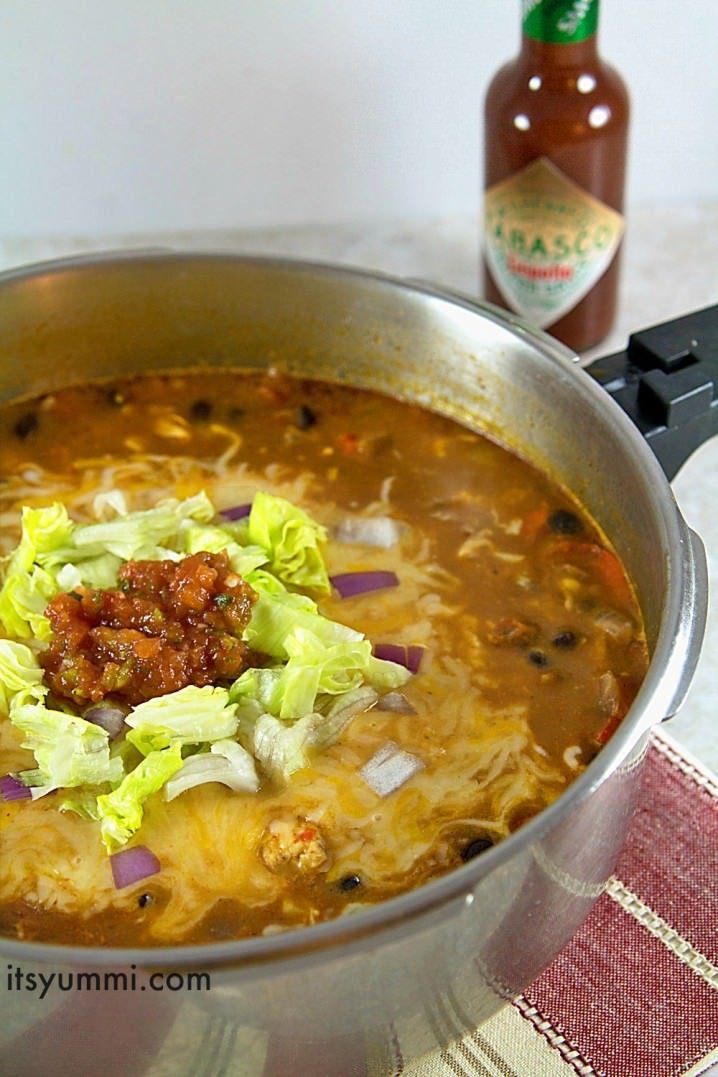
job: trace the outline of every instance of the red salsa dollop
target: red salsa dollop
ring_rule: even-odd
[[[256,592],[233,570],[226,553],[197,553],[176,561],[130,560],[119,569],[117,589],[80,589],[53,597],[46,610],[52,629],[50,644],[41,657],[46,682],[54,695],[82,705],[111,696],[132,705],[192,685],[200,686],[234,680],[250,663],[251,649],[239,638],[250,619]]]

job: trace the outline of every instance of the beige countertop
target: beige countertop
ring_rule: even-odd
[[[132,246],[223,250],[282,255],[342,263],[407,277],[421,278],[476,296],[478,284],[478,226],[472,215],[420,221],[378,221],[333,227],[277,229],[245,231],[229,229],[210,233],[152,234],[116,237],[63,237],[0,241],[0,270],[65,255]],[[586,357],[622,350],[630,332],[718,302],[718,201],[697,206],[651,204],[629,210],[619,317],[610,337]],[[718,774],[718,599],[710,601],[707,633],[698,669],[682,712],[670,721],[670,733],[693,755]],[[696,451],[673,482],[674,494],[690,526],[701,535],[707,548],[712,592],[718,593],[718,437]]]

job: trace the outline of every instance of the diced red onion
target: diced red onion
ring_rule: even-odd
[[[357,714],[368,711],[377,703],[378,693],[368,685],[363,685],[337,697],[324,714],[320,716],[310,738],[311,746],[323,749],[336,742],[343,731]]]
[[[330,577],[331,583],[343,598],[351,597],[384,588],[397,586],[399,582],[397,575],[392,571],[372,570],[368,571],[345,573]]]
[[[424,766],[423,761],[418,757],[400,748],[392,741],[387,741],[360,770],[360,775],[363,779],[378,796],[385,797],[399,788]]]
[[[400,644],[386,643],[379,643],[374,646],[373,651],[376,658],[383,660],[390,661],[405,666],[407,665],[407,650],[405,646]]]
[[[374,546],[381,548],[389,548],[395,545],[400,537],[400,526],[398,522],[389,516],[371,517],[351,516],[342,520],[335,530],[334,537],[338,542],[349,544],[355,543]]]
[[[415,714],[416,710],[406,697],[402,693],[395,691],[391,691],[381,696],[377,703],[377,707],[381,710],[399,714]]]
[[[408,669],[414,673],[418,672],[422,659],[424,651],[423,647],[416,645],[411,645],[407,647],[407,660],[406,664]]]
[[[249,515],[252,507],[251,503],[246,503],[220,510],[219,515],[229,521],[234,521],[245,518]]]
[[[99,703],[88,708],[83,715],[85,720],[97,725],[106,731],[111,739],[115,738],[122,732],[126,711],[120,707],[110,704]]]
[[[620,644],[628,644],[634,633],[633,622],[625,615],[613,609],[607,608],[598,612],[594,619],[595,624],[603,631],[614,639]]]
[[[620,708],[620,688],[616,677],[610,670],[601,674],[598,680],[599,686],[599,693],[598,706],[601,711],[611,716],[617,714]]]
[[[141,845],[122,850],[110,856],[110,864],[116,889],[126,887],[161,870],[159,859],[146,847]]]
[[[402,665],[414,673],[418,671],[424,651],[423,647],[416,645],[405,646],[401,644],[379,643],[374,646],[373,651],[375,657]]]
[[[32,798],[31,788],[10,774],[7,774],[0,777],[0,795],[5,802],[13,801]]]

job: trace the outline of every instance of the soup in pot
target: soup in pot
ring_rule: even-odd
[[[612,735],[630,706],[647,668],[647,650],[638,605],[627,575],[605,537],[569,493],[505,448],[443,416],[374,392],[268,372],[202,371],[70,388],[0,411],[0,539],[4,559],[0,595],[0,930],[15,938],[103,945],[199,943],[265,934],[308,925],[380,902],[443,875],[490,848],[554,801]]]

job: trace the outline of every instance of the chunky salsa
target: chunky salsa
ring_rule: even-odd
[[[233,570],[226,553],[199,552],[177,561],[162,560],[128,561],[118,571],[118,588],[105,589],[82,588],[58,595],[49,602],[46,613],[53,630],[49,645],[40,657],[47,683],[54,695],[82,705],[109,697],[135,704],[192,685],[200,686],[233,681],[247,668],[250,649],[240,638],[250,619],[255,593]]]

